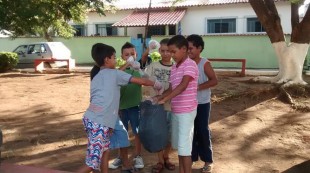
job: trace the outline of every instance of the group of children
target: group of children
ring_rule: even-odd
[[[92,50],[92,56],[96,64],[91,71],[91,80],[90,103],[83,117],[84,126],[88,137],[88,141],[86,159],[86,165],[79,170],[79,172],[90,172],[94,170],[99,170],[104,173],[108,172],[108,168],[115,169],[122,166],[121,172],[135,172],[136,170],[145,167],[141,155],[141,144],[138,131],[139,123],[139,107],[142,97],[142,90],[141,85],[150,86],[154,86],[150,95],[157,104],[164,104],[164,107],[167,112],[167,124],[170,130],[171,136],[170,142],[163,151],[158,152],[158,163],[152,168],[152,172],[157,173],[161,172],[165,168],[169,170],[175,170],[175,165],[169,161],[169,152],[172,147],[178,150],[179,164],[179,173],[191,173],[192,161],[197,161],[198,157],[206,163],[202,169],[203,173],[211,171],[213,161],[212,157],[211,134],[208,126],[210,111],[210,100],[211,94],[210,87],[217,85],[217,79],[208,59],[200,57],[200,54],[204,48],[204,43],[202,37],[195,35],[191,35],[186,38],[180,34],[169,39],[163,39],[160,43],[159,53],[162,59],[158,62],[153,62],[148,65],[144,71],[146,75],[142,76],[139,69],[140,63],[135,61],[136,53],[134,45],[130,43],[125,43],[122,48],[121,53],[123,59],[127,62],[117,70],[116,68],[115,49],[111,46],[100,43],[93,45]],[[129,122],[135,138],[135,149],[134,166],[132,167],[128,159],[128,147],[130,144],[128,138],[128,128]],[[119,148],[119,156],[109,165],[109,150]],[[147,57],[143,56],[140,62],[144,64]]]

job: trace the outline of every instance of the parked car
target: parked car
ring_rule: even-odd
[[[24,68],[28,67],[29,68],[33,68],[34,66],[34,60],[37,59],[43,58],[48,59],[70,59],[70,67],[75,66],[75,61],[71,57],[71,51],[61,42],[40,42],[36,43],[32,43],[20,45],[12,52],[14,52],[18,54],[19,60],[17,67]],[[66,62],[64,62],[58,61],[54,63],[57,67],[59,67],[67,65]]]

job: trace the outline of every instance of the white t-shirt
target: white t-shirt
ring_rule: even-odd
[[[171,70],[171,68],[173,64],[169,65],[165,65],[161,63],[161,61],[157,62],[153,62],[148,66],[146,67],[145,72],[147,74],[150,76],[150,79],[156,79],[161,82],[164,88],[164,90],[167,90],[169,87],[169,82]],[[143,95],[152,97],[157,95],[156,91],[151,87],[143,87]],[[167,111],[171,111],[171,106],[170,101],[167,101],[164,105],[165,110]]]

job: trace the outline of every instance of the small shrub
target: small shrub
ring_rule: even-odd
[[[16,53],[10,52],[0,52],[0,72],[7,72],[5,71],[13,69],[17,64],[18,62],[18,55]]]

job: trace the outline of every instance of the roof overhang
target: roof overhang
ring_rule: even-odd
[[[182,19],[185,14],[186,10],[184,9],[177,9],[173,11],[172,11],[168,9],[166,10],[162,10],[150,11],[149,22],[149,26],[171,25],[175,25]],[[142,11],[136,11],[119,21],[113,24],[112,26],[117,27],[141,27],[146,26],[147,22],[147,19],[148,11],[144,10]]]
[[[176,0],[152,0],[151,6],[153,10],[154,9],[171,8],[171,7],[178,8],[183,8],[201,6],[207,6],[222,5],[226,5],[244,3],[249,3],[249,0],[185,0],[177,2],[174,1]],[[122,10],[137,10],[148,9],[149,5],[149,1],[145,0],[119,0],[113,3],[117,9]],[[276,2],[285,1],[285,2],[289,2],[289,0],[273,0]]]

